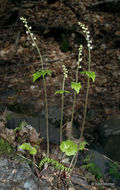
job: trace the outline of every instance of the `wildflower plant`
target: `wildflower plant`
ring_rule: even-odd
[[[34,46],[36,48],[39,55],[40,61],[42,68],[42,70],[38,71],[37,72],[33,74],[33,82],[37,81],[36,80],[42,76],[43,78],[44,89],[45,99],[46,115],[46,123],[47,139],[47,155],[49,158],[49,133],[48,118],[48,109],[47,94],[46,83],[45,76],[48,75],[46,74],[51,75],[51,70],[44,70],[43,63],[43,61],[41,53],[39,49],[36,41],[36,37],[34,35],[31,31],[32,27],[30,26],[29,28],[26,18],[22,17],[20,19],[23,23],[26,29],[26,34],[31,38],[32,42],[32,46]]]
[[[61,115],[60,128],[60,145],[62,142],[62,130],[63,116],[64,102],[64,93],[71,93],[68,91],[64,90],[65,85],[65,81],[67,77],[68,72],[66,67],[64,66],[66,65],[62,65],[63,71],[63,79],[62,90],[59,90],[54,93],[57,94],[62,94],[62,102]]]
[[[88,78],[86,96],[85,101],[85,105],[84,114],[81,132],[80,137],[79,144],[77,144],[70,140],[70,135],[68,140],[64,141],[62,141],[62,126],[63,120],[64,100],[64,93],[70,93],[69,91],[65,90],[65,81],[67,77],[68,72],[65,66],[66,65],[62,65],[63,71],[63,78],[62,89],[55,92],[55,94],[61,94],[62,96],[62,104],[61,113],[60,132],[60,150],[65,153],[66,156],[73,156],[72,160],[70,164],[69,169],[64,166],[56,161],[50,158],[49,157],[49,135],[48,116],[48,105],[47,98],[46,81],[45,76],[47,75],[51,75],[51,70],[44,70],[43,63],[43,61],[41,53],[36,42],[36,38],[32,32],[31,31],[32,28],[28,26],[27,21],[25,18],[21,17],[20,20],[23,22],[26,29],[26,34],[31,38],[32,42],[32,46],[33,46],[37,49],[39,56],[42,69],[33,74],[33,82],[35,82],[38,78],[43,77],[44,89],[45,96],[46,116],[46,121],[47,141],[47,156],[40,162],[39,167],[40,169],[44,163],[49,163],[51,164],[58,169],[69,171],[73,163],[74,159],[78,159],[77,158],[78,152],[79,151],[84,149],[86,144],[88,144],[86,141],[82,140],[85,123],[86,115],[88,100],[88,96],[90,84],[90,77],[94,83],[95,79],[95,72],[91,72],[91,57],[90,52],[92,48],[92,42],[90,39],[90,33],[88,29],[85,25],[80,22],[77,24],[81,27],[84,34],[87,42],[88,52],[88,70],[86,71],[81,72],[81,74],[85,74]],[[72,129],[73,117],[74,119],[74,114],[76,99],[76,95],[79,94],[81,87],[82,87],[80,82],[78,82],[79,68],[81,68],[82,54],[83,47],[84,46],[80,45],[79,49],[77,65],[75,82],[71,82],[71,87],[74,91],[74,95],[72,111],[71,123],[71,127]],[[21,148],[28,150],[30,154],[36,154],[36,149],[29,144],[25,143],[24,143]],[[75,161],[76,164],[76,160]]]
[[[78,21],[78,25],[82,28],[82,30],[85,35],[86,41],[87,41],[88,53],[88,71],[84,71],[80,73],[82,74],[86,74],[88,78],[87,87],[85,102],[84,116],[83,119],[82,127],[81,132],[80,139],[82,138],[85,125],[86,114],[87,110],[88,101],[88,97],[90,85],[90,79],[91,77],[94,83],[95,79],[96,76],[94,71],[93,73],[91,70],[91,52],[90,52],[92,49],[92,42],[90,38],[90,33],[88,29],[83,23],[79,22]]]
[[[87,78],[88,76],[87,89],[86,93],[85,104],[84,113],[82,126],[80,136],[79,145],[79,147],[81,143],[83,138],[83,134],[85,126],[85,122],[87,109],[88,101],[88,97],[90,85],[90,77],[94,83],[95,79],[96,76],[94,71],[93,73],[91,70],[91,56],[90,52],[92,48],[92,41],[90,39],[90,33],[88,29],[85,25],[80,22],[78,22],[78,24],[82,29],[82,30],[85,35],[86,41],[87,41],[88,53],[88,70],[86,71],[81,72],[81,74],[86,74]],[[80,67],[81,69],[80,63],[82,60],[81,56],[82,54],[82,47],[83,49],[82,45],[80,45],[79,50],[77,66],[76,75],[76,82],[72,82],[71,84],[71,88],[75,90],[74,95],[73,106],[72,111],[71,128],[72,128],[73,119],[74,115],[75,104],[76,100],[76,92],[78,95],[81,88],[81,84],[82,83],[78,82],[78,71]],[[78,152],[79,151],[77,151],[73,158],[73,162],[75,158],[75,160],[74,167],[75,165],[77,160]],[[70,140],[70,135],[69,138]]]
[[[71,126],[72,129],[73,120],[74,116],[75,105],[76,99],[76,94],[79,94],[79,92],[81,88],[81,84],[82,83],[78,82],[78,72],[80,67],[81,69],[80,63],[82,60],[81,55],[82,57],[82,51],[83,47],[81,44],[79,48],[78,59],[77,64],[76,77],[76,81],[75,82],[71,82],[71,88],[75,90],[74,93],[73,105],[72,110]],[[70,140],[70,135],[69,138]]]

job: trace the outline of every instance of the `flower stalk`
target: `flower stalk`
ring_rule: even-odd
[[[44,68],[43,65],[43,61],[41,53],[36,42],[36,38],[31,31],[32,27],[30,25],[30,27],[28,26],[26,18],[22,17],[20,19],[23,23],[26,29],[26,34],[29,35],[32,41],[32,46],[35,46],[39,55],[40,61],[42,68],[42,72]],[[46,115],[46,126],[47,140],[47,157],[49,157],[49,133],[48,118],[48,107],[47,96],[46,81],[44,76],[43,79],[44,91],[45,97],[45,101]]]

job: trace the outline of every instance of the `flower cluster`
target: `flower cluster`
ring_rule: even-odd
[[[81,44],[79,48],[78,59],[78,63],[77,61],[78,68],[81,68],[80,63],[82,60],[81,55],[82,57],[82,52],[83,46]]]
[[[82,28],[83,32],[84,34],[85,32],[87,43],[88,48],[92,49],[92,41],[90,39],[90,33],[88,29],[83,23],[79,22],[78,21],[78,25]]]
[[[33,43],[32,42],[32,46],[35,46],[37,44],[35,42],[36,38],[32,32],[31,31],[32,27],[30,26],[29,28],[26,18],[22,17],[20,17],[20,19],[23,23],[26,29],[26,33],[28,36],[29,34],[31,38]]]
[[[63,70],[64,78],[68,78],[67,77],[68,72],[66,67],[64,66],[66,65],[62,65]]]

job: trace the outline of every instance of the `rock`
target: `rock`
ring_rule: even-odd
[[[0,103],[0,112],[4,112],[6,107],[5,106],[4,104]]]
[[[0,161],[0,190],[42,190],[52,190],[54,186],[56,190],[57,189],[62,190],[66,190],[66,188],[64,186],[60,188],[55,187],[58,184],[56,184],[58,177],[53,170],[49,168],[46,170],[42,170],[41,174],[42,176],[43,177],[39,179],[35,176],[27,162],[25,161],[18,160],[19,158],[15,160],[10,160],[6,158],[1,158]],[[74,185],[76,190],[81,189],[85,190],[89,190],[90,186],[88,184],[86,180],[82,179],[79,175],[71,174],[71,180]],[[77,187],[78,185],[78,189]]]
[[[96,114],[94,110],[93,109],[89,109],[87,112],[86,119],[89,121],[94,121],[96,117]]]
[[[43,188],[44,185],[44,189],[48,190],[47,186],[41,183],[41,184],[39,183],[37,178],[32,171],[27,162],[21,162],[17,160],[17,161],[8,160],[7,158],[2,158],[4,159],[0,159],[0,190],[10,190],[14,189],[15,190],[19,189],[24,190],[38,190]]]
[[[99,138],[99,140],[103,148],[103,149],[107,156],[116,161],[119,161],[120,163],[120,147],[119,149],[120,143],[120,119],[118,118],[116,119],[110,119],[106,121],[103,122],[98,126],[97,131]]]
[[[95,165],[102,174],[102,177],[105,183],[106,180],[106,183],[109,177],[110,179],[110,174],[109,172],[110,168],[109,163],[110,165],[110,161],[107,159],[106,158],[104,155],[92,149],[89,149],[88,151],[82,154],[79,153],[78,158],[77,165],[81,166],[88,163],[94,163]],[[113,177],[111,177],[111,185],[112,183],[114,187],[115,185],[119,190],[120,184],[120,180],[117,180]],[[88,156],[90,156],[90,162],[83,162],[83,160]]]
[[[35,128],[37,132],[39,132],[41,137],[43,137],[43,141],[46,141],[46,122],[45,113],[45,109],[42,110],[42,111],[37,114],[37,116],[31,116],[23,114],[18,114],[13,112],[11,115],[11,119],[7,121],[6,126],[6,127],[10,129],[14,129],[14,128],[18,127],[19,123],[23,121],[24,120],[30,125]],[[57,144],[59,144],[59,128],[56,128],[59,126],[60,120],[60,112],[58,108],[56,107],[49,107],[49,112],[48,116],[49,122],[49,129],[50,139],[50,143]],[[65,140],[65,138],[63,135],[63,140]]]
[[[16,90],[12,89],[9,89],[5,90],[2,94],[2,99],[3,99],[10,96],[11,97],[15,96],[16,94]]]

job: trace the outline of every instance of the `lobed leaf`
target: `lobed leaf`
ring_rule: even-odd
[[[43,70],[41,71],[37,71],[37,72],[33,74],[33,82],[34,82],[39,78],[42,76],[43,77],[45,77],[46,74],[51,75],[51,72],[53,71],[49,70]]]
[[[73,141],[69,140],[65,140],[67,141],[63,141],[60,146],[60,149],[63,153],[64,151],[66,155],[69,156],[75,155],[79,149],[78,150],[77,143],[76,145]]]
[[[96,76],[95,72],[89,71],[84,71],[82,72],[81,73],[81,74],[85,74],[90,78],[91,78],[94,83]]]
[[[23,144],[19,146],[19,148],[24,150],[28,150],[31,155],[35,155],[37,152],[36,148],[33,147],[29,144],[31,143],[23,143]]]
[[[80,81],[79,83],[73,82],[71,82],[71,88],[75,90],[78,95],[79,93],[79,92],[81,88],[82,87]]]

